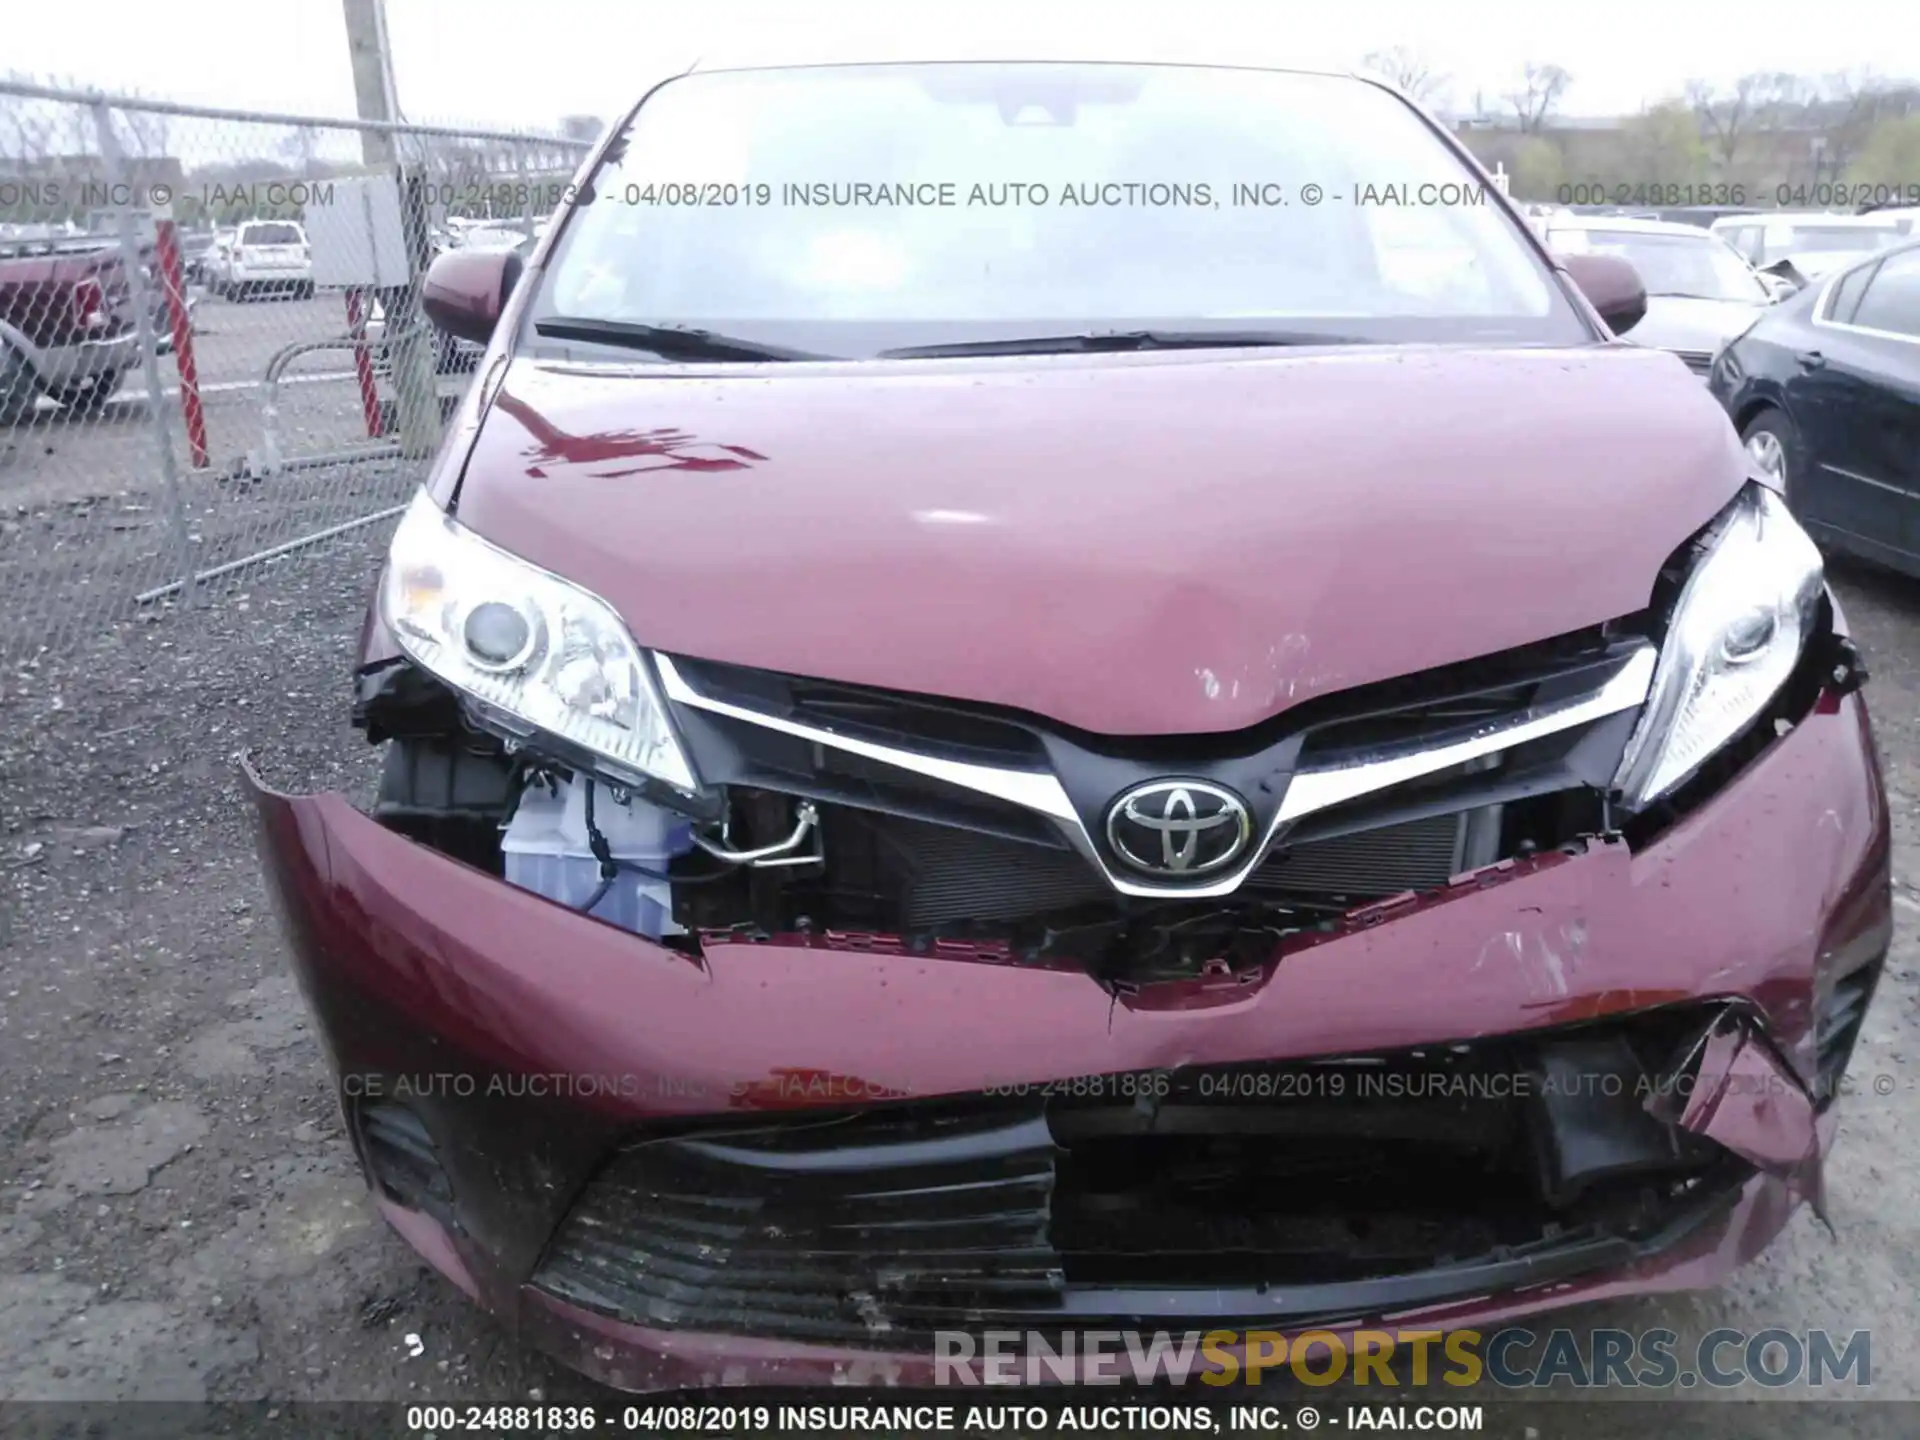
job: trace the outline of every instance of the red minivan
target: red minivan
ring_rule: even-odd
[[[371,814],[338,797],[253,792],[300,979],[329,1045],[354,1143],[382,1212],[434,1265],[532,1342],[621,1387],[928,1378],[966,1335],[1484,1325],[1575,1300],[1712,1283],[1758,1252],[1819,1185],[1836,1097],[1890,940],[1888,817],[1853,648],[1814,547],[1679,360],[1614,340],[1645,302],[1622,261],[1552,258],[1464,151],[1404,96],[1349,76],[1155,65],[964,63],[721,70],[671,79],[611,128],[536,250],[443,256],[424,291],[437,324],[488,347],[439,457],[395,534],[353,679],[355,718],[386,758]]]

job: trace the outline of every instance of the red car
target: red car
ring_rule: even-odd
[[[1576,1300],[1713,1283],[1759,1252],[1820,1181],[1848,1059],[1890,942],[1889,824],[1854,649],[1812,543],[1751,467],[1726,418],[1677,358],[1614,340],[1646,303],[1624,261],[1551,257],[1466,153],[1401,95],[1353,78],[1237,69],[977,63],[709,71],[666,82],[611,131],[535,252],[445,255],[426,285],[435,322],[488,348],[435,467],[395,535],[354,678],[356,720],[387,754],[377,806],[255,789],[265,856],[377,1204],[425,1257],[534,1344],[619,1387],[936,1378],[931,1357],[955,1332],[1479,1325]]]

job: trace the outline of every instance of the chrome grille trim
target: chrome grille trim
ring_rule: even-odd
[[[1657,649],[1649,643],[1636,650],[1612,678],[1590,694],[1453,743],[1381,754],[1346,766],[1302,770],[1295,775],[1282,801],[1279,814],[1281,823],[1396,785],[1641,705],[1649,693],[1657,659]]]
[[[1051,772],[1014,769],[956,761],[881,744],[761,712],[704,695],[687,682],[666,654],[652,655],[665,695],[676,703],[842,751],[1020,806],[1047,817],[1118,893],[1139,898],[1210,899],[1232,894],[1264,860],[1280,830],[1305,816],[1535,740],[1642,706],[1650,690],[1659,652],[1651,643],[1642,643],[1610,679],[1595,690],[1447,744],[1378,752],[1356,762],[1296,771],[1272,821],[1243,866],[1227,876],[1202,886],[1164,886],[1145,883],[1115,873],[1103,858],[1058,779]]]
[[[1021,770],[959,762],[879,744],[819,727],[784,719],[703,695],[686,681],[667,655],[656,653],[652,656],[666,696],[672,701],[919,774],[1029,809],[1055,820],[1078,825],[1076,812],[1058,779],[1050,772]]]

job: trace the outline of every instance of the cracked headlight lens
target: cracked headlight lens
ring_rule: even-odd
[[[1615,783],[1625,805],[1635,810],[1673,790],[1764,712],[1798,663],[1816,618],[1823,586],[1823,566],[1817,547],[1774,491],[1751,483],[1732,504],[1712,545],[1684,584],[1662,649],[1646,708],[1627,748]]]
[[[515,734],[543,732],[612,762],[608,769],[636,780],[654,778],[690,795],[698,784],[673,732],[645,657],[618,615],[600,598],[483,540],[451,518],[423,490],[416,494],[394,536],[381,597],[381,615],[401,647],[416,663],[475,701],[483,715]]]

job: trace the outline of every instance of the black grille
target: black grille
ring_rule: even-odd
[[[1431,889],[1443,884],[1462,868],[1463,833],[1470,816],[1464,814],[1435,816],[1276,849],[1247,880],[1248,889],[1311,895],[1337,895],[1359,899],[1378,898],[1404,891]]]
[[[915,929],[968,920],[997,921],[1109,902],[1114,892],[1083,856],[1072,850],[1031,845],[938,825],[894,821],[881,827],[889,840],[899,845],[904,863],[902,907],[906,928]]]
[[[882,1117],[636,1147],[614,1158],[565,1222],[534,1282],[561,1299],[649,1326],[762,1331],[818,1340],[883,1335],[909,1319],[958,1324],[967,1305],[991,1294],[1004,1303],[1045,1305],[1064,1284],[1057,1255],[1046,1237],[1054,1179],[1054,1147],[1043,1121],[985,1115],[916,1122]]]
[[[830,867],[839,867],[845,847],[864,844],[872,849],[882,888],[897,896],[905,927],[911,930],[963,921],[1001,921],[1114,903],[1115,892],[1088,860],[1071,849],[1030,844],[946,826],[835,808],[826,818],[826,844]],[[1289,894],[1367,899],[1442,885],[1457,871],[1466,816],[1445,815],[1278,848],[1248,878],[1241,890],[1250,899]]]
[[[992,1325],[1040,1329],[1144,1318],[1348,1318],[1623,1264],[1724,1204],[1750,1170],[1721,1156],[1660,1150],[1618,1179],[1595,1178],[1565,1201],[1542,1198],[1540,1136],[1556,1122],[1527,1098],[1450,1098],[1439,1081],[1535,1068],[1536,1052],[1490,1042],[1372,1060],[1138,1076],[1099,1095],[957,1097],[827,1116],[795,1115],[646,1140],[616,1153],[588,1185],[552,1240],[530,1283],[559,1300],[636,1325],[917,1349],[935,1330]],[[1401,1089],[1358,1093],[1360,1065]]]
[[[1486,733],[1490,726],[1593,692],[1645,645],[1597,629],[1308,701],[1262,724],[1234,733],[1097,737],[1004,708],[802,678],[677,656],[672,663],[694,692],[762,717],[800,722],[834,736],[1055,777],[1099,861],[1080,852],[1060,825],[1038,811],[958,783],[686,702],[676,712],[696,771],[728,797],[733,842],[743,848],[775,843],[791,831],[793,801],[809,799],[819,811],[824,861],[711,885],[675,887],[675,919],[687,932],[774,935],[822,930],[895,936],[916,947],[929,939],[989,940],[1025,962],[1067,961],[1127,981],[1186,974],[1209,962],[1259,963],[1288,935],[1373,899],[1431,888],[1507,854],[1542,849],[1594,827],[1598,790],[1614,772],[1631,716],[1572,729],[1303,818],[1228,897],[1124,896],[1101,869],[1121,864],[1109,851],[1104,819],[1114,797],[1145,781],[1190,774],[1246,798],[1257,836],[1273,830],[1285,789],[1276,776],[1353,764]]]
[[[700,694],[757,712],[911,750],[1015,768],[1035,768],[1048,762],[1047,736],[1097,754],[1134,759],[1174,774],[1220,756],[1250,754],[1292,734],[1305,736],[1302,755],[1318,763],[1385,744],[1424,740],[1521,712],[1534,702],[1597,687],[1627,659],[1639,642],[1629,637],[1626,643],[1597,627],[1478,658],[1314,698],[1245,731],[1157,736],[1092,735],[1026,713],[977,702],[841,683],[681,656],[672,659],[677,670]]]
[[[1695,352],[1681,351],[1676,353],[1691,372],[1705,378],[1710,372],[1713,358],[1711,352]]]
[[[1044,749],[1035,729],[986,707],[934,697],[801,677],[685,657],[673,661],[681,674],[703,694],[762,713],[889,745],[981,763],[1021,768],[1044,762]]]

